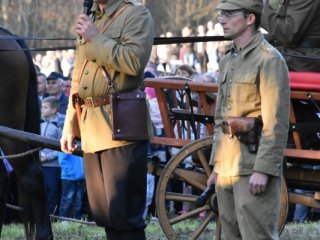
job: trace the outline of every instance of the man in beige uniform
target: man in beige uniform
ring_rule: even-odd
[[[100,67],[101,65],[105,69],[109,78],[113,82],[115,91],[124,92],[135,91],[142,82],[144,69],[148,61],[151,51],[154,35],[152,17],[146,8],[135,0],[99,0],[94,3],[89,17],[83,13],[78,16],[75,27],[75,31],[79,36],[77,47],[74,72],[72,78],[71,95],[77,92],[86,102],[83,107],[79,129],[76,113],[70,100],[68,107],[65,124],[61,141],[61,149],[68,154],[75,150],[74,139],[81,136],[82,148],[84,152],[86,181],[90,208],[97,225],[105,227],[108,239],[123,240],[138,240],[145,239],[144,229],[145,225],[142,217],[145,206],[146,182],[147,141],[132,142],[112,140],[110,104],[103,105],[103,100],[107,98],[111,91]],[[113,22],[104,30],[109,22]]]
[[[288,70],[284,60],[280,53],[266,41],[258,30],[263,7],[262,0],[224,0],[216,7],[220,11],[219,20],[224,30],[224,36],[233,40],[233,45],[221,60],[220,64],[219,87],[215,117],[215,129],[213,149],[210,162],[214,165],[214,170],[207,183],[209,185],[216,184],[219,212],[221,220],[223,233],[226,240],[236,239],[253,240],[279,239],[277,228],[277,221],[280,205],[280,197],[283,155],[287,140],[289,117],[289,89]],[[263,126],[258,153],[250,153],[247,146],[234,137],[222,132],[222,126],[227,117],[257,117],[263,121]]]

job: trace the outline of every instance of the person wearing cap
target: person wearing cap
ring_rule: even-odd
[[[289,109],[290,93],[288,73],[288,69],[282,55],[271,45],[265,40],[259,28],[263,5],[262,0],[224,0],[216,7],[219,12],[218,19],[222,25],[225,37],[233,40],[231,47],[222,58],[219,65],[220,71],[218,80],[219,86],[215,116],[215,132],[213,138],[214,142],[210,159],[210,163],[214,165],[214,169],[207,182],[208,187],[215,183],[219,212],[224,239],[229,240],[233,239],[254,240],[279,239],[277,223],[280,207],[281,179],[283,172],[283,155],[287,140],[289,120]],[[248,146],[231,133],[222,128],[228,117],[252,117],[261,119],[263,123],[259,146],[257,152],[250,152]]]
[[[52,96],[56,97],[59,101],[60,105],[59,106],[58,112],[65,115],[66,113],[67,108],[68,104],[68,96],[65,95],[63,91],[63,80],[64,78],[60,73],[56,72],[51,72],[49,76],[47,77],[46,92],[46,96]]]
[[[76,18],[75,31],[79,36],[77,40],[77,49],[75,57],[75,65],[72,77],[70,96],[76,93],[84,100],[81,116],[78,122],[76,111],[73,107],[71,97],[69,103],[62,137],[60,141],[62,150],[66,153],[72,153],[76,147],[75,141],[76,137],[81,137],[81,146],[84,153],[84,159],[86,182],[89,203],[92,215],[97,225],[105,228],[108,240],[142,240],[146,238],[144,230],[146,226],[143,217],[146,200],[147,158],[148,141],[118,141],[112,139],[112,114],[109,102],[109,95],[114,92],[134,92],[143,84],[144,70],[149,59],[154,38],[154,26],[151,14],[138,0],[99,0],[94,2],[89,15],[81,14]],[[149,119],[149,129],[152,130],[151,120]],[[113,87],[108,83],[108,79],[112,81]],[[128,123],[133,119],[127,119]]]

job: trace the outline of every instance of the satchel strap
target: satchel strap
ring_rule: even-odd
[[[114,15],[102,29],[100,32],[101,33],[105,32],[113,22],[125,9],[131,5],[132,4],[128,3],[124,5],[119,11],[114,14]]]
[[[130,3],[126,3],[123,7],[118,10],[108,22],[101,30],[100,33],[101,33],[105,32],[114,21],[125,9],[131,5]],[[109,89],[113,89],[111,90],[115,91],[113,83],[110,79],[106,70],[103,66],[98,66],[98,67],[102,73],[106,81],[108,86],[109,86]]]
[[[101,33],[105,32],[114,21],[125,9],[131,5],[130,3],[126,3],[118,12],[117,11],[104,27],[100,30],[100,34]],[[78,79],[78,84],[79,84],[83,75],[84,70],[88,62],[88,60],[86,59],[81,68],[81,72]],[[103,75],[107,81],[108,85],[113,87],[113,86],[108,77],[105,69],[100,66],[98,67],[103,70],[102,71]]]

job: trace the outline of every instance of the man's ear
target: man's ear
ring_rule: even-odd
[[[248,14],[247,21],[248,27],[250,25],[254,25],[256,18],[255,14]]]

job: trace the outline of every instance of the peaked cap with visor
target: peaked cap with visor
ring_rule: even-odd
[[[248,11],[251,12],[255,13],[259,15],[262,15],[263,9],[263,1],[261,0],[222,0],[220,4],[216,7],[217,10],[228,11],[232,11],[239,10],[243,9]]]

